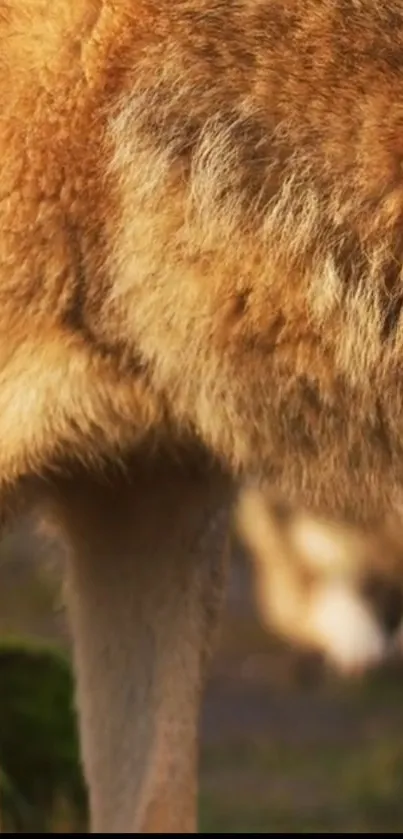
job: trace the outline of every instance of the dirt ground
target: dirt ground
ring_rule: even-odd
[[[247,570],[239,559],[234,564],[220,644],[213,664],[205,698],[201,723],[201,781],[200,816],[201,832],[401,832],[403,828],[403,669],[397,666],[353,681],[340,680],[312,656],[303,655],[267,635],[258,625],[251,597]],[[0,636],[27,635],[66,643],[63,614],[44,573],[31,558],[38,553],[38,545],[28,527],[23,527],[0,547]]]

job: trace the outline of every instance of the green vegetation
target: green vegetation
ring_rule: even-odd
[[[327,703],[347,712],[361,723],[354,737],[342,730],[323,737],[317,732],[307,736],[303,715],[298,719],[299,735],[289,737],[286,732],[277,732],[273,742],[269,731],[249,733],[244,724],[239,740],[223,733],[203,745],[201,761],[200,829],[202,833],[250,832],[401,832],[403,828],[403,739],[396,736],[401,710],[401,678],[398,674],[381,674],[357,683],[333,682],[320,689]],[[0,645],[0,784],[3,827],[18,832],[77,832],[86,828],[86,796],[79,766],[77,737],[73,704],[73,685],[69,662],[55,647],[10,639]],[[297,698],[294,706],[298,715],[299,702]]]
[[[306,833],[367,832],[403,832],[403,670],[389,670],[352,682],[324,677],[323,669],[309,666],[290,649],[265,635],[251,614],[227,613],[220,651],[208,693],[201,761],[200,830],[205,833],[278,832]],[[0,546],[0,806],[3,829],[19,832],[80,832],[86,828],[86,796],[79,764],[72,676],[67,652],[69,644],[61,614],[54,611],[55,587],[30,561],[33,548],[27,536],[27,561],[8,562],[9,547]]]
[[[2,820],[5,828],[26,832],[52,832],[67,819],[69,831],[79,828],[84,823],[86,806],[84,786],[79,768],[78,742],[74,709],[72,704],[73,692],[72,677],[68,661],[56,648],[17,640],[7,640],[0,647],[0,780]]]
[[[203,761],[204,781],[200,806],[201,831],[205,833],[224,832],[290,832],[294,833],[381,832],[401,832],[403,828],[403,740],[398,744],[392,739],[367,743],[357,749],[354,744],[328,747],[315,743],[298,748],[287,745],[273,750],[270,745],[254,744],[243,750],[232,745],[205,750]]]

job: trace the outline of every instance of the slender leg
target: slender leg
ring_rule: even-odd
[[[62,483],[58,488],[58,516],[69,538],[71,548],[68,564],[67,594],[74,641],[83,764],[89,788],[92,832],[196,832],[197,732],[204,666],[213,628],[218,613],[225,576],[225,546],[229,488],[219,471],[176,463],[162,457],[157,461],[135,463],[129,477],[116,479],[107,486],[86,479]]]

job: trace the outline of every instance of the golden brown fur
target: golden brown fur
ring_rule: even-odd
[[[60,515],[69,522],[69,538],[85,554],[90,543],[107,544],[111,497],[99,499],[96,515],[89,515],[100,466],[121,462],[138,499],[151,450],[165,462],[173,487],[184,452],[201,445],[233,476],[253,472],[281,483],[291,497],[305,497],[314,507],[368,520],[379,517],[391,504],[403,478],[401,417],[403,330],[402,320],[403,120],[403,11],[396,0],[103,0],[0,0],[0,479],[4,496],[36,476],[60,484],[59,475],[87,469],[88,495],[82,502],[79,519],[69,516],[71,493],[60,503]],[[155,777],[146,796],[134,797],[135,818],[126,811],[125,787],[108,795],[109,784],[84,747],[87,772],[92,792],[94,823],[104,830],[148,825],[143,802],[159,799]],[[113,617],[106,607],[96,658],[116,663],[107,713],[115,720],[113,698],[124,678],[141,693],[142,678],[129,677],[130,641],[128,625],[113,634]],[[86,654],[78,658],[79,689],[85,719],[94,720],[94,739],[102,747],[105,724],[94,711],[102,667]],[[167,598],[176,603],[183,587],[173,542],[157,527],[161,500],[148,536],[153,544],[144,554],[160,558],[167,541]],[[98,620],[90,589],[77,576],[89,637]],[[152,763],[152,746],[142,744],[133,760],[138,779]],[[186,530],[186,491],[176,496],[172,515]],[[140,552],[133,512],[133,532],[122,553]],[[109,608],[125,613],[125,586]],[[127,500],[132,493],[116,475],[110,482]],[[165,612],[151,609],[150,622],[157,633]],[[109,580],[106,563],[99,562],[90,574]],[[144,493],[150,500],[159,488],[158,474],[152,488],[145,478]],[[114,761],[112,739],[106,738],[103,761]],[[204,466],[206,506],[215,495]],[[185,617],[175,641],[186,646]],[[73,616],[79,650],[82,642],[81,623]],[[158,648],[156,659],[169,657],[169,643]],[[144,602],[155,577],[144,580]],[[130,566],[135,584],[141,559]],[[75,534],[90,527],[83,544]],[[141,465],[128,466],[134,451]],[[189,562],[197,578],[200,562]]]
[[[400,652],[403,635],[403,550],[401,521],[387,522],[380,532],[366,532],[358,528],[312,516],[304,509],[294,509],[279,499],[276,493],[250,488],[242,491],[237,509],[237,519],[240,533],[250,549],[253,572],[252,578],[258,612],[264,625],[300,645],[318,650],[334,665],[345,672],[360,671]]]
[[[273,1],[119,2],[4,2],[0,3],[1,119],[1,306],[4,340],[1,347],[1,398],[2,481],[51,465],[71,453],[88,461],[127,452],[150,429],[163,436],[168,426],[197,435],[233,469],[267,469],[294,492],[308,492],[316,504],[345,509],[353,500],[356,515],[378,512],[400,478],[400,380],[401,222],[403,206],[400,83],[403,34],[398,3]]]

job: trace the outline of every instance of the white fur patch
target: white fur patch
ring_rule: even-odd
[[[384,655],[386,651],[386,640],[380,628],[371,612],[354,592],[346,586],[340,584],[321,587],[313,603],[310,619],[314,632],[321,643],[324,651],[333,662],[343,670],[348,671],[364,668],[379,661]]]

